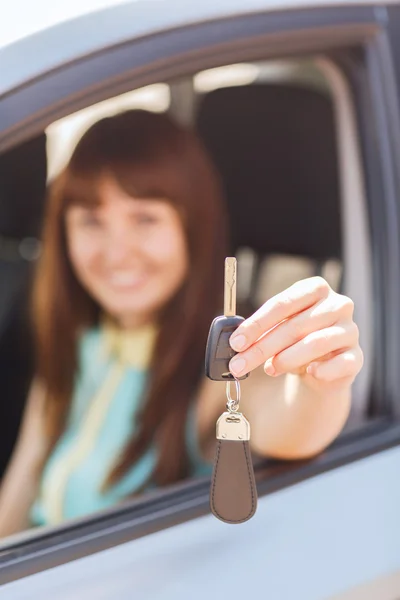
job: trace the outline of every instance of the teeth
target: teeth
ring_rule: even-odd
[[[142,278],[142,277],[137,275],[133,275],[129,273],[115,273],[110,277],[110,281],[111,285],[134,285],[139,282]]]

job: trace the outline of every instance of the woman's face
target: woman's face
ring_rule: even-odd
[[[83,286],[108,314],[114,317],[125,327],[137,326],[151,321],[159,310],[172,298],[184,281],[188,270],[188,255],[185,236],[180,217],[176,209],[164,199],[147,199],[133,198],[125,193],[112,178],[104,178],[100,185],[100,204],[95,207],[70,206],[66,213],[66,227],[69,256],[76,275]]]

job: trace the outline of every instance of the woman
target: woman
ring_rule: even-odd
[[[217,177],[194,133],[181,129],[166,116],[135,110],[101,120],[89,129],[78,144],[69,163],[51,187],[44,228],[44,251],[37,268],[33,299],[33,312],[37,346],[37,371],[16,450],[3,483],[0,498],[0,529],[2,536],[32,525],[52,524],[110,506],[145,489],[209,472],[214,450],[215,421],[224,408],[224,385],[203,379],[205,341],[212,318],[221,311],[223,261],[226,254],[225,216]],[[351,300],[332,291],[322,278],[314,278],[300,282],[268,301],[238,329],[231,339],[231,346],[240,353],[231,360],[230,369],[237,377],[254,370],[252,376],[243,382],[243,410],[252,424],[252,450],[263,456],[293,459],[314,456],[340,433],[349,412],[352,383],[363,362]]]

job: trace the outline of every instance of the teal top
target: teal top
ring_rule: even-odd
[[[57,443],[46,464],[42,475],[39,494],[32,508],[31,519],[33,525],[51,525],[113,506],[142,487],[147,481],[155,465],[157,458],[156,447],[151,447],[116,484],[103,491],[102,485],[132,433],[138,410],[142,403],[147,386],[148,370],[142,366],[133,366],[120,361],[112,352],[104,351],[101,328],[88,330],[82,337],[79,346],[79,367],[66,428]],[[202,459],[197,443],[197,434],[193,406],[190,407],[186,430],[187,448],[193,477],[211,474],[211,465]]]

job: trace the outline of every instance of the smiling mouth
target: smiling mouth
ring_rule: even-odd
[[[140,287],[146,280],[147,276],[143,274],[139,275],[135,275],[128,273],[113,273],[107,280],[111,287],[122,290],[127,289],[132,289]]]

